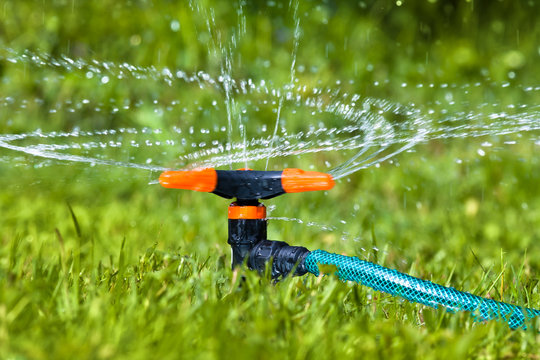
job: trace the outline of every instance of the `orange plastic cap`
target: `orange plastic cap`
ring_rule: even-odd
[[[283,188],[286,193],[292,193],[325,190],[329,190],[333,188],[334,184],[334,180],[330,174],[309,171],[305,171],[298,169],[291,168],[287,169],[284,169],[282,173],[281,183]]]
[[[166,171],[161,174],[159,178],[159,181],[162,186],[168,188],[192,190],[202,192],[211,192],[216,188],[217,182],[217,172],[211,168],[204,169],[199,169],[188,171]]]
[[[228,213],[228,219],[266,219],[266,209],[264,205],[260,204],[257,206],[238,206],[235,202],[229,206]]]

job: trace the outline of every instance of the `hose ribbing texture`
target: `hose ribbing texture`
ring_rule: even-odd
[[[404,298],[410,301],[420,303],[435,308],[442,306],[450,312],[463,311],[469,311],[475,320],[480,321],[497,320],[506,322],[513,329],[521,328],[526,329],[526,322],[540,315],[540,310],[532,309],[484,298],[465,292],[424,280],[369,262],[353,257],[330,253],[322,250],[316,250],[309,253],[305,259],[305,266],[307,271],[317,276],[320,274],[319,265],[335,265],[337,269],[335,273],[339,279],[346,281],[354,281],[379,291]]]

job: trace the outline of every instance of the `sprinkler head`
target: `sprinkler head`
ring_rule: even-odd
[[[331,175],[323,173],[290,168],[279,171],[254,171],[249,169],[233,170],[216,170],[212,168],[207,168],[188,171],[166,171],[161,174],[159,180],[160,184],[166,188],[183,189],[205,192],[211,192],[226,199],[236,198],[240,201],[249,201],[263,199],[269,199],[287,193],[293,193],[311,191],[328,190],[334,187],[334,181]]]
[[[290,246],[284,242],[267,240],[267,230],[266,207],[257,200],[264,199],[269,199],[283,194],[332,189],[335,182],[330,174],[288,168],[281,171],[254,171],[249,169],[231,170],[216,170],[212,168],[206,168],[187,171],[166,171],[161,174],[159,180],[160,184],[166,188],[183,189],[204,192],[211,192],[226,199],[236,198],[237,200],[230,205],[228,211],[228,227],[229,231],[228,242],[231,246],[232,252],[232,267],[240,266],[245,263],[251,269],[264,273],[267,263],[272,263],[272,278],[279,278],[289,274],[302,275],[307,272],[303,262],[309,252],[306,248],[298,246]]]

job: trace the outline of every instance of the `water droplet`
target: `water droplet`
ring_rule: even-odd
[[[137,46],[141,44],[141,39],[140,35],[136,34],[130,37],[130,44],[133,46]]]
[[[171,20],[170,27],[173,32],[177,32],[180,28],[180,22],[177,20],[173,20],[172,22]]]

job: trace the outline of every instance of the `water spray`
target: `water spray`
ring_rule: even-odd
[[[540,310],[532,309],[484,298],[402,273],[358,258],[329,253],[322,250],[310,251],[304,247],[290,245],[284,242],[267,240],[267,227],[266,208],[259,200],[270,199],[283,194],[333,189],[334,179],[330,174],[294,169],[285,169],[281,171],[254,171],[249,169],[231,170],[217,170],[208,168],[189,171],[166,171],[161,174],[159,180],[162,186],[167,188],[193,190],[201,192],[210,192],[228,199],[237,199],[228,206],[228,241],[232,249],[232,268],[246,264],[249,269],[263,272],[270,266],[272,278],[277,279],[290,275],[301,276],[309,272],[317,276],[325,272],[320,269],[329,266],[333,267],[334,274],[343,281],[353,281],[380,291],[434,308],[443,307],[449,312],[469,311],[476,321],[498,320],[506,322],[512,329],[527,329],[526,323],[540,316]]]

